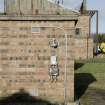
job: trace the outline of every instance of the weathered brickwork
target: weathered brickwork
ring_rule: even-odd
[[[65,35],[62,29],[56,28],[48,28],[46,27],[50,25],[52,27],[54,26],[59,27],[65,27],[65,30],[67,30],[74,27],[74,22],[58,22],[30,21],[0,21],[0,82],[3,84],[1,88],[1,92],[2,92],[4,88],[8,93],[12,93],[19,90],[19,89],[23,88],[31,94],[40,98],[50,100],[57,102],[57,101],[62,102],[64,101],[64,92],[65,88],[64,84],[65,78]],[[69,101],[73,101],[74,97],[74,63],[73,59],[74,59],[72,48],[72,46],[74,43],[74,37],[73,39],[74,34],[74,30],[72,28],[69,34],[69,30],[67,33],[68,37],[68,49],[67,70],[67,100]],[[50,78],[48,73],[48,69],[50,64],[50,59],[52,52],[50,45],[50,41],[54,38],[58,39],[59,44],[59,48],[58,46],[56,53],[58,60],[58,64],[60,72],[60,74],[56,83],[51,83]],[[38,27],[40,28],[40,32],[33,33],[32,31],[32,27]]]
[[[80,29],[80,35],[76,35],[78,36],[75,35],[75,43],[74,51],[75,55],[74,53],[75,57],[75,59],[88,59],[93,58],[93,40],[94,39],[90,38],[90,16],[86,16],[82,15],[84,16],[79,16],[78,21],[76,25],[77,26],[75,27]]]
[[[56,4],[52,3],[47,0],[5,0],[5,15],[0,15],[0,83],[3,85],[0,85],[0,96],[14,93],[19,91],[19,90],[23,89],[33,96],[50,101],[56,102],[60,102],[60,103],[65,101],[65,95],[67,102],[74,102],[74,59],[82,59],[93,58],[93,39],[89,38],[90,32],[90,16],[86,15],[81,15],[81,13],[75,11],[64,9],[63,7]],[[58,77],[56,83],[55,81],[51,82],[51,77],[49,74],[49,68],[51,65],[51,56],[55,55],[57,56],[57,61],[59,70]],[[56,48],[52,48],[50,43],[56,39],[58,47]],[[66,45],[66,34],[67,36],[67,48]],[[66,63],[66,55],[67,57],[67,66]],[[67,56],[66,53],[66,47],[67,49]],[[65,66],[67,67],[65,70]]]
[[[84,16],[79,16],[78,21],[76,27],[76,28],[80,28],[81,30],[81,36],[79,37],[85,37],[89,36],[90,32],[89,34],[90,29],[90,25],[89,27],[90,21],[90,16],[86,16],[82,15]]]
[[[88,39],[86,38],[80,38],[82,39],[75,38],[75,48],[74,46],[75,50],[74,52],[75,58],[76,60],[81,59],[86,59],[93,58],[93,39],[89,38]]]

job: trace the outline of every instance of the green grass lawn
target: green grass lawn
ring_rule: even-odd
[[[81,103],[84,105],[105,105],[105,63],[89,63],[89,62],[87,63],[79,62],[75,64],[75,95],[76,100],[79,99],[80,99]]]

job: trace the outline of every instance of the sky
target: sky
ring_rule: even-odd
[[[105,0],[87,0],[87,7],[89,10],[93,10],[91,9],[95,10],[99,10],[99,33],[105,33]],[[78,7],[81,3],[83,0],[64,0],[65,2],[65,6],[69,8],[70,8]],[[95,14],[92,19],[92,31],[93,33],[96,32],[96,19]],[[71,6],[70,4],[72,4],[72,7]]]
[[[105,33],[105,27],[104,29],[105,25],[105,5],[104,7],[105,3],[105,0],[87,0],[87,7],[89,10],[93,10],[91,9],[95,10],[99,10],[99,33]],[[71,9],[78,9],[83,0],[64,0],[64,6]],[[95,15],[92,19],[92,31],[93,33],[96,32],[96,27],[95,26],[96,24],[95,19],[96,21]],[[3,6],[3,0],[0,0],[0,12],[2,12],[4,7]],[[50,1],[55,1],[53,0],[52,0]]]

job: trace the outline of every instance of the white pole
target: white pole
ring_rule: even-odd
[[[62,27],[57,27],[55,28],[60,29],[64,32],[65,38],[65,53],[66,51],[65,56],[65,68],[64,81],[64,95],[65,105],[67,104],[67,59],[68,55],[67,52],[68,48],[67,44],[68,42],[67,38],[67,34],[64,28]]]

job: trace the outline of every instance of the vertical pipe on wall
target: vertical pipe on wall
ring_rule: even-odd
[[[89,37],[91,37],[91,16],[89,19]]]
[[[89,19],[89,38],[93,38],[93,36],[91,36],[91,16]],[[94,47],[94,46],[93,45],[93,47]]]
[[[97,44],[99,40],[98,39],[98,30],[99,32],[98,28],[99,30],[98,24],[99,26],[99,15],[97,10],[96,13],[96,30],[97,40]]]
[[[89,17],[89,34],[87,34],[87,60],[89,57],[89,39],[91,36],[91,17]]]

